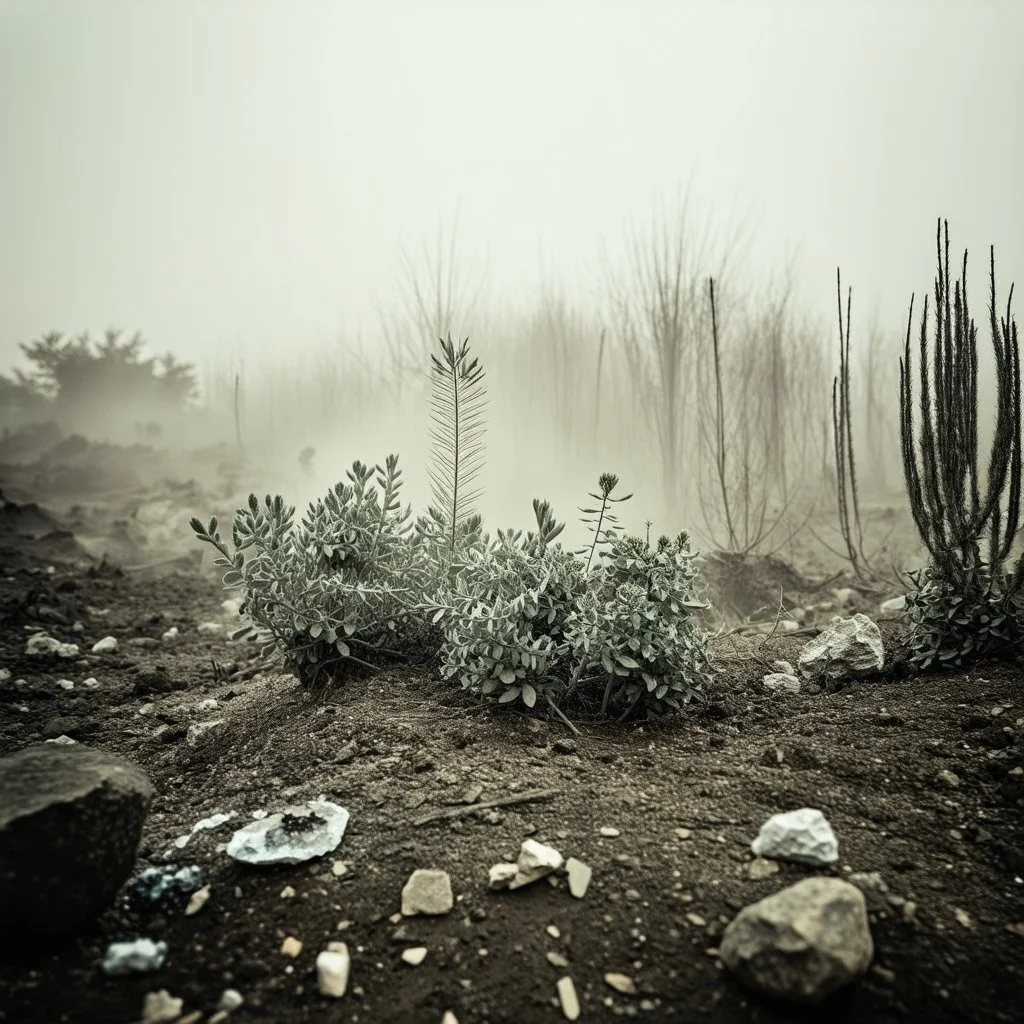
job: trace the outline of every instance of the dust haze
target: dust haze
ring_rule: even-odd
[[[773,546],[830,486],[833,376],[838,372],[837,266],[844,312],[851,287],[852,411],[864,491],[875,500],[901,502],[897,385],[909,300],[931,292],[937,218],[949,218],[954,264],[969,249],[972,296],[986,359],[988,246],[995,244],[999,301],[1024,274],[1024,199],[1021,192],[1024,7],[1016,3],[646,3],[440,4],[39,2],[0,2],[0,276],[0,365],[30,372],[23,350],[52,331],[101,339],[110,326],[142,334],[142,359],[170,353],[158,375],[194,367],[197,391],[182,410],[175,387],[154,390],[130,372],[85,382],[45,409],[61,430],[103,441],[187,450],[221,447],[246,487],[281,490],[299,508],[341,478],[354,459],[375,463],[398,451],[414,508],[428,503],[430,357],[439,337],[469,338],[489,391],[487,457],[480,510],[489,526],[531,526],[531,498],[551,499],[560,518],[572,520],[604,470],[620,475],[626,525],[669,533],[686,527],[714,547]],[[14,431],[34,419],[4,390],[3,426]],[[708,281],[715,280],[715,336]]]

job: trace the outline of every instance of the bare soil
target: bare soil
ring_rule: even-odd
[[[138,867],[198,864],[211,887],[211,900],[195,915],[110,909],[91,931],[61,948],[0,965],[0,1021],[128,1022],[140,1019],[145,993],[164,988],[208,1020],[225,988],[237,988],[245,999],[232,1021],[438,1021],[450,1009],[462,1024],[557,1022],[556,980],[572,976],[587,1020],[844,1021],[1014,1021],[1024,991],[1024,776],[1024,693],[1019,662],[916,677],[906,670],[902,621],[884,621],[888,663],[882,677],[815,693],[771,694],[759,682],[776,658],[795,660],[808,635],[738,631],[715,641],[716,680],[706,699],[671,725],[618,727],[582,721],[575,737],[563,723],[475,705],[452,693],[424,666],[405,666],[314,695],[261,663],[253,646],[197,630],[198,623],[221,618],[224,592],[214,578],[181,563],[128,572],[89,556],[71,533],[52,536],[52,521],[0,537],[0,661],[12,674],[0,687],[0,754],[61,734],[129,758],[148,772],[158,792],[144,832]],[[838,874],[880,871],[890,892],[870,900],[876,961],[865,978],[812,1012],[773,1005],[737,986],[715,955],[724,926],[740,908],[812,872],[785,863],[769,878],[750,877],[750,842],[770,814],[803,806],[822,809],[840,840]],[[217,849],[258,809],[272,811],[322,794],[348,808],[352,818],[339,850],[313,865],[257,870],[237,864]],[[488,868],[515,855],[529,835],[591,865],[594,879],[583,899],[543,881],[513,893],[488,891]],[[402,887],[414,868],[439,867],[451,874],[457,905],[447,917],[396,919]],[[107,943],[142,936],[168,942],[168,962],[154,974],[107,979],[98,968]],[[336,1002],[319,995],[313,961],[330,940],[346,941],[354,957],[349,993]],[[118,638],[118,652],[65,661],[24,657],[25,637],[41,627],[87,652],[104,635]],[[173,841],[210,814],[235,811],[236,818],[176,849]],[[189,723],[226,717],[227,727],[193,746],[185,740]],[[608,971],[633,977],[637,993],[621,995],[602,980]],[[800,582],[773,566],[764,593]],[[421,944],[430,951],[419,967],[402,962],[401,950]],[[537,792],[541,797],[493,808],[487,802]],[[303,942],[295,959],[280,953],[287,935]],[[938,779],[945,768],[960,780],[956,787]],[[176,642],[159,639],[171,625],[180,631]]]

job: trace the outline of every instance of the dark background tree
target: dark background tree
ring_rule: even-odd
[[[178,361],[170,354],[146,357],[142,354],[146,342],[138,332],[123,340],[120,330],[108,329],[100,342],[90,338],[87,332],[71,339],[56,331],[19,346],[32,368],[28,371],[15,370],[10,377],[0,375],[3,426],[14,426],[51,419],[64,429],[79,432],[98,439],[130,440],[143,436],[152,437],[175,422],[196,394],[195,366]]]

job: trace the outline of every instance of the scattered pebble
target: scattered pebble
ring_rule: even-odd
[[[211,894],[210,886],[206,885],[192,893],[184,912],[186,916],[191,916],[199,912],[208,901]]]
[[[323,995],[334,998],[339,998],[345,995],[349,979],[351,960],[347,945],[342,942],[329,942],[326,950],[319,953],[316,962],[319,990]]]
[[[609,972],[604,975],[604,982],[621,994],[635,994],[636,990],[635,983],[632,978],[625,974],[613,972]]]
[[[566,976],[558,980],[556,988],[563,1015],[569,1020],[575,1020],[579,1018],[581,1010],[576,990],[571,976]]]
[[[287,936],[283,941],[279,952],[294,959],[300,955],[303,947],[303,942],[292,936]]]
[[[620,830],[612,826],[606,826],[601,826],[599,830],[600,835],[607,838],[614,838],[620,836],[621,834]]]
[[[406,963],[413,966],[418,966],[424,961],[427,955],[428,951],[427,947],[412,947],[404,949],[401,955],[401,959]]]
[[[402,891],[401,898],[401,912],[404,916],[427,915],[444,915],[449,913],[455,905],[450,878],[446,871],[431,869],[417,869],[411,874]]]
[[[244,999],[242,995],[238,990],[232,988],[228,988],[223,991],[218,1004],[218,1009],[222,1011],[231,1012],[238,1008],[244,1003]]]
[[[111,653],[117,650],[118,642],[116,638],[112,636],[106,636],[94,644],[91,649],[92,654],[100,654]]]
[[[107,949],[101,967],[104,973],[109,976],[120,976],[157,970],[162,967],[166,957],[168,947],[166,941],[154,941],[145,937],[130,941],[111,943]]]
[[[142,1024],[167,1024],[167,1022],[177,1021],[181,1016],[184,1004],[183,998],[172,997],[168,990],[163,989],[149,993],[145,996],[142,1013]]]
[[[589,886],[592,876],[592,869],[585,863],[575,858],[569,857],[565,865],[568,876],[568,884],[571,895],[577,898],[583,898]]]

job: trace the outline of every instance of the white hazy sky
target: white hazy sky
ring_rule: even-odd
[[[750,257],[756,271],[779,269],[792,257],[800,296],[828,314],[833,307],[835,266],[841,265],[863,319],[874,306],[899,327],[910,292],[931,286],[935,218],[950,218],[955,250],[968,246],[980,273],[995,242],[1002,283],[1024,282],[1024,8],[1023,0],[662,0],[531,0],[473,2],[361,0],[0,0],[0,370],[16,359],[16,345],[52,328],[98,333],[110,324],[143,331],[154,347],[188,358],[318,344],[345,331],[373,332],[375,304],[388,304],[396,283],[400,246],[416,247],[460,211],[462,253],[488,264],[491,295],[527,302],[544,269],[584,297],[599,275],[601,245],[614,252],[630,223],[648,222],[656,206],[690,188],[697,209],[725,230],[745,215],[756,226]]]

